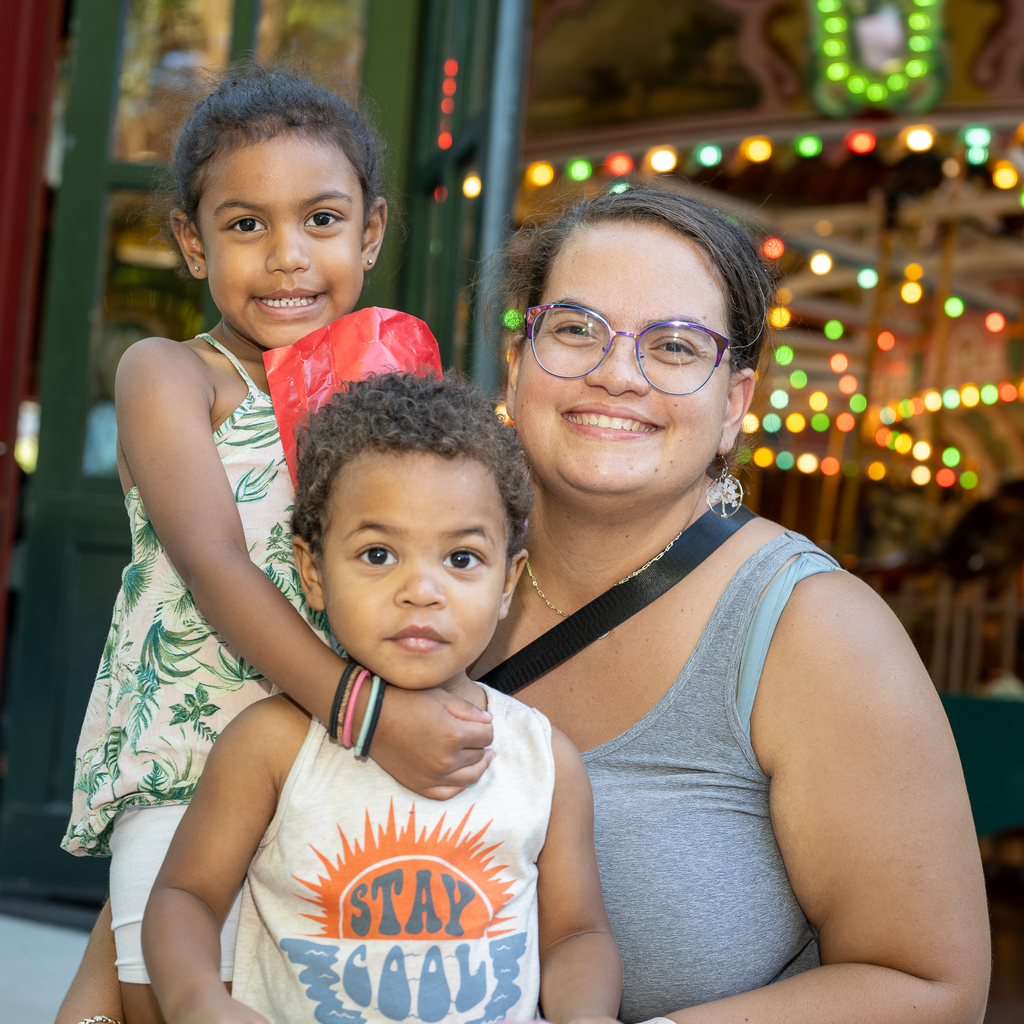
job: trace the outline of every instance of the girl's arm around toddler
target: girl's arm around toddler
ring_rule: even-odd
[[[119,468],[125,490],[136,484],[154,529],[200,611],[237,653],[317,717],[326,721],[344,662],[319,639],[272,581],[252,562],[235,499],[212,433],[245,399],[246,386],[226,358],[202,341],[180,343],[153,337],[131,347],[119,363],[117,379],[117,413],[120,443]],[[485,751],[492,738],[490,716],[438,689],[423,695],[391,688],[374,742],[373,758],[407,787],[428,797],[443,799],[477,780],[491,758]],[[262,364],[246,362],[254,380],[265,379]]]

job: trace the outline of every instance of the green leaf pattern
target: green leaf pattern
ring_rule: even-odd
[[[217,735],[240,710],[271,692],[271,686],[214,632],[171,564],[150,521],[136,488],[125,497],[133,538],[131,563],[126,567],[83,726],[76,759],[72,817],[62,846],[74,854],[109,855],[109,835],[116,812],[128,807],[187,802],[191,798],[209,750]],[[325,618],[306,604],[292,553],[290,526],[293,492],[270,400],[250,383],[248,397],[213,435],[239,510],[252,560],[324,637]]]

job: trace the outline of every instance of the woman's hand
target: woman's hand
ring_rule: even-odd
[[[493,741],[492,715],[441,689],[416,691],[390,686],[387,691],[371,750],[371,757],[402,785],[426,798],[446,800],[478,781],[495,755],[488,745]]]

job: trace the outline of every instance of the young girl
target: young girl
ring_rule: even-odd
[[[323,640],[322,621],[305,603],[292,555],[288,521],[293,495],[267,387],[262,353],[289,344],[352,310],[379,251],[387,219],[379,157],[372,134],[354,110],[334,94],[282,70],[253,67],[224,81],[195,111],[181,132],[172,162],[177,198],[170,225],[190,274],[207,280],[222,319],[210,333],[182,343],[156,337],[139,342],[124,355],[117,374],[118,464],[132,527],[133,547],[79,742],[73,812],[64,845],[71,854],[112,855],[110,906],[120,988],[104,983],[112,953],[103,943],[103,915],[59,1021],[100,1013],[132,1018],[153,1004],[138,937],[146,898],[171,836],[195,788],[212,742],[233,717],[277,685],[316,715],[325,719],[345,661]],[[445,798],[476,779],[489,760],[490,719],[471,705],[438,690],[388,700],[373,751],[389,771],[417,792]],[[230,978],[232,941],[224,941],[223,977]],[[361,721],[366,693],[354,712]]]
[[[146,912],[143,946],[167,1024],[218,1022],[483,1022],[534,1018],[539,996],[546,1019],[559,1024],[582,1017],[616,1017],[622,969],[601,896],[593,837],[593,807],[586,770],[574,746],[537,711],[469,679],[465,669],[479,657],[507,608],[527,554],[522,549],[531,497],[525,458],[513,430],[500,422],[483,393],[464,382],[391,374],[353,384],[313,416],[301,447],[293,529],[296,556],[309,603],[327,613],[336,635],[357,662],[407,688],[442,687],[494,713],[496,761],[480,782],[448,802],[418,799],[375,765],[359,766],[322,724],[281,694],[247,709],[222,734],[166,857]],[[232,996],[218,978],[218,929],[245,878]]]

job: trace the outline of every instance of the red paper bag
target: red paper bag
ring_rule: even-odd
[[[442,371],[437,343],[426,324],[413,316],[394,310],[372,307],[351,313],[315,331],[289,346],[268,351],[263,357],[276,418],[293,484],[297,481],[295,430],[307,414],[320,408],[348,381],[359,380],[371,374],[399,371],[425,372],[432,370],[439,375]]]

